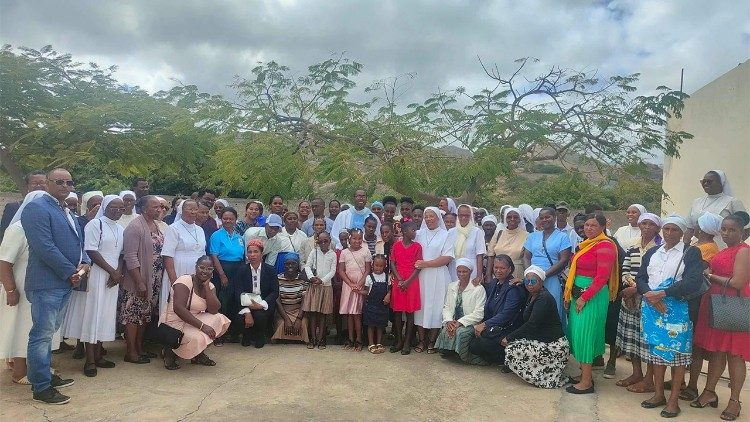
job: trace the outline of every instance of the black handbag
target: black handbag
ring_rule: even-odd
[[[722,288],[721,294],[711,294],[709,297],[709,325],[713,328],[719,330],[733,332],[750,332],[750,298],[742,297],[739,289],[736,296],[731,296],[726,294],[727,286]]]
[[[173,349],[177,349],[181,345],[184,332],[164,323],[160,323],[157,328],[156,337],[157,341],[164,346]],[[190,309],[193,293],[193,288],[191,285],[190,295],[188,303],[188,309]],[[183,328],[184,330],[184,323]]]

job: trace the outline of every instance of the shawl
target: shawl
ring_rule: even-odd
[[[593,239],[584,239],[579,245],[580,249],[578,253],[572,258],[569,273],[566,282],[564,292],[564,300],[567,302],[571,301],[572,295],[572,291],[577,269],[577,262],[580,257],[600,242],[610,242],[614,247],[616,256],[615,263],[612,267],[611,273],[608,281],[610,302],[614,300],[617,296],[620,284],[619,257],[617,257],[618,251],[617,247],[613,241],[606,236],[605,232],[603,232]]]

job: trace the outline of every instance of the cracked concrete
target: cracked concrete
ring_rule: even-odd
[[[254,419],[265,420],[337,420],[380,421],[384,420],[477,421],[517,420],[536,421],[596,421],[659,420],[658,411],[642,409],[639,403],[650,395],[629,393],[614,385],[615,380],[627,376],[631,365],[622,359],[618,363],[618,376],[612,380],[602,380],[600,371],[595,371],[597,395],[573,396],[561,390],[545,390],[532,387],[512,374],[501,374],[496,368],[474,367],[442,359],[438,355],[416,354],[405,356],[393,354],[372,355],[366,352],[354,353],[330,344],[327,350],[308,350],[302,345],[269,345],[263,349],[245,348],[231,343],[220,348],[212,347],[207,352],[217,363],[216,367],[197,366],[183,361],[181,370],[167,371],[158,359],[147,365],[135,365],[122,362],[124,347],[122,342],[107,343],[110,359],[118,363],[114,369],[100,369],[97,378],[86,378],[81,372],[83,362],[72,360],[69,353],[54,356],[55,366],[62,371],[63,376],[75,378],[76,384],[60,391],[71,396],[73,401],[63,406],[48,406],[31,401],[30,388],[11,384],[9,371],[2,371],[0,378],[0,421],[91,421],[145,420],[177,421]],[[721,400],[719,409],[693,409],[684,401],[679,419],[683,422],[717,420],[728,398],[726,384],[723,380],[717,390]],[[739,420],[750,420],[744,413]]]

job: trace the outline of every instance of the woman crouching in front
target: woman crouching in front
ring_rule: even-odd
[[[230,320],[218,311],[222,305],[218,299],[211,281],[214,269],[211,258],[204,255],[196,261],[195,275],[184,275],[177,278],[171,288],[171,293],[164,317],[164,323],[183,332],[183,336],[180,346],[174,350],[165,346],[164,363],[166,368],[172,370],[180,368],[176,358],[191,359],[191,363],[214,367],[216,363],[207,356],[204,351],[216,338],[224,334],[230,326]]]

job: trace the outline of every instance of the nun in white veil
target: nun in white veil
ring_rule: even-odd
[[[705,213],[708,212],[715,214],[723,218],[738,211],[747,211],[741,200],[733,196],[733,192],[728,179],[724,171],[720,170],[709,170],[700,181],[702,187],[705,195],[699,197],[694,200],[690,209],[687,220],[687,228],[683,240],[686,244],[690,244],[690,241],[693,236],[694,229],[698,224],[698,218]],[[727,247],[720,236],[715,238],[720,250]]]
[[[32,191],[26,195],[20,207],[11,220],[0,245],[0,273],[3,285],[0,289],[0,321],[2,325],[0,332],[0,359],[13,359],[14,364],[13,369],[12,381],[17,384],[30,385],[26,373],[26,361],[29,332],[32,326],[31,305],[26,296],[24,288],[28,259],[28,245],[20,219],[21,215],[27,204],[36,199],[48,194],[44,191]],[[59,330],[53,336],[51,344],[53,349],[58,349],[61,340]]]
[[[419,328],[421,342],[414,351],[418,353],[427,349],[428,353],[435,353],[434,344],[442,324],[442,311],[448,284],[452,282],[448,266],[454,260],[454,239],[449,234],[441,217],[440,210],[436,207],[427,207],[424,212],[424,217],[421,227],[417,233],[416,240],[422,247],[423,259],[416,261],[415,267],[420,269],[420,292],[422,309],[414,313],[414,322]],[[429,337],[426,337],[426,330],[429,330]]]

